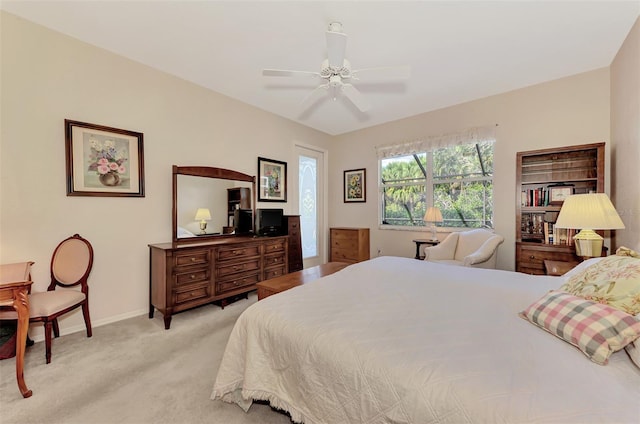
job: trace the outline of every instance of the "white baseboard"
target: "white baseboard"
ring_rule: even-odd
[[[94,321],[92,319],[92,328],[94,328],[120,321],[146,314],[148,314],[148,309],[142,309],[134,311]],[[44,331],[42,323],[32,323],[30,327],[29,336],[34,342],[44,341]],[[78,332],[85,332],[86,328],[83,321],[82,324],[66,327],[60,326],[60,336],[71,334]]]

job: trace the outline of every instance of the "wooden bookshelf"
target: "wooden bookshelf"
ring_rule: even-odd
[[[553,243],[549,242],[549,234],[545,234],[545,227],[552,227],[562,206],[562,199],[567,193],[576,194],[595,192],[604,192],[604,165],[605,143],[594,143],[557,148],[536,150],[517,153],[516,180],[516,271],[537,274],[545,274],[544,260],[578,262],[582,259],[575,255],[575,249],[568,235],[553,238]]]

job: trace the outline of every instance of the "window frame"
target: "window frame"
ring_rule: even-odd
[[[385,203],[384,202],[384,189],[390,187],[423,186],[425,195],[425,209],[433,205],[434,187],[437,184],[446,184],[454,182],[466,183],[479,182],[490,182],[492,186],[491,193],[493,199],[494,192],[493,188],[494,176],[494,169],[488,176],[476,176],[459,179],[451,178],[435,179],[433,172],[434,151],[440,148],[454,148],[455,144],[450,146],[444,146],[411,153],[405,153],[383,158],[378,158],[378,229],[383,230],[410,231],[418,231],[425,232],[429,231],[429,226],[421,220],[422,225],[403,225],[383,224]],[[423,183],[420,177],[420,182],[384,184],[382,180],[382,162],[389,159],[419,155],[426,154],[426,175]],[[453,226],[437,226],[438,231],[447,232],[457,231],[477,227]],[[458,145],[475,145],[477,154],[481,155],[477,147],[482,141],[475,142],[461,143]],[[493,230],[495,226],[494,224],[495,210],[493,212],[491,221],[492,227],[479,227]],[[492,139],[492,153],[495,157],[495,148],[496,140]]]

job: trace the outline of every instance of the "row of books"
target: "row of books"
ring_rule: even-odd
[[[539,187],[539,188],[523,190],[521,192],[521,207],[540,206],[549,206],[549,191],[547,188]]]
[[[544,242],[548,244],[563,245],[568,245],[570,246],[574,244],[573,236],[575,235],[575,229],[564,229],[556,228],[554,223],[548,222],[544,222]]]

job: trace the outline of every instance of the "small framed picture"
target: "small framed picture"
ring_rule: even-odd
[[[287,177],[286,172],[287,166],[286,162],[258,157],[258,172],[259,178],[258,197],[258,201],[283,202],[287,202]]]
[[[144,197],[144,180],[143,137],[142,133],[70,120],[65,120],[65,142],[66,164],[67,196]]]
[[[548,186],[549,192],[549,205],[562,205],[565,199],[569,196],[573,194],[574,187],[570,185],[563,185],[559,186]]]
[[[344,203],[361,202],[366,202],[366,169],[362,169],[344,170]]]

